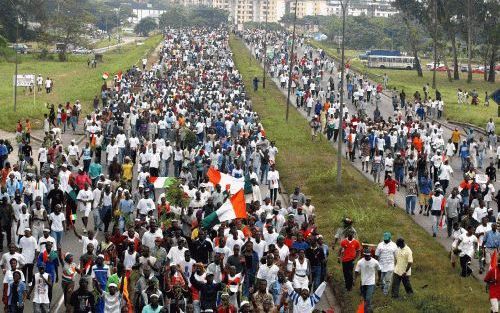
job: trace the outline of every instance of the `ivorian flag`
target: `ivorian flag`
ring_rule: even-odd
[[[102,79],[105,80],[107,80],[109,76],[109,73],[108,72],[104,72],[102,75]]]
[[[210,167],[207,173],[209,180],[214,186],[218,184],[225,190],[229,189],[230,193],[233,194],[237,193],[239,190],[244,188],[245,180],[244,178],[235,178],[230,175],[221,172],[212,167]]]
[[[245,199],[243,189],[241,189],[228,199],[220,208],[203,219],[201,223],[202,227],[209,228],[222,222],[239,218],[246,218],[247,216]]]
[[[121,82],[122,78],[122,70],[119,70],[116,76],[117,76],[117,81],[120,82]]]
[[[149,180],[154,186],[155,189],[168,188],[175,182],[175,178],[171,177],[150,177]]]

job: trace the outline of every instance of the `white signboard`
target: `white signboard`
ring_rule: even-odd
[[[486,184],[488,181],[488,176],[485,174],[476,174],[476,182],[479,184]]]
[[[17,75],[17,86],[20,87],[25,87],[34,86],[35,84],[35,75],[31,74],[23,74],[21,75]],[[16,82],[16,77],[14,75],[13,79],[14,83],[13,81],[14,86]]]

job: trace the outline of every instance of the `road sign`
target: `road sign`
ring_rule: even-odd
[[[34,86],[35,84],[35,75],[31,74],[20,74],[22,75],[17,75],[17,86],[20,87],[25,87]],[[14,74],[13,81],[14,86],[16,83],[16,77]]]

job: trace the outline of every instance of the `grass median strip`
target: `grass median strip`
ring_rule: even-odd
[[[336,153],[332,146],[323,138],[323,142],[312,142],[307,121],[292,107],[290,111],[288,124],[285,120],[286,98],[278,88],[271,81],[265,88],[254,92],[252,88],[246,88],[255,109],[259,114],[268,136],[275,141],[279,149],[277,164],[281,179],[286,189],[290,191],[296,186],[301,186],[304,193],[311,196],[316,209],[316,221],[328,244],[332,242],[333,234],[344,216],[352,217],[361,242],[376,244],[381,241],[383,232],[390,231],[394,238],[403,237],[414,253],[414,266],[412,270],[412,282],[415,293],[412,297],[406,297],[401,290],[402,299],[394,300],[383,296],[380,290],[376,291],[374,306],[378,312],[489,312],[488,298],[483,285],[473,278],[461,279],[457,271],[451,268],[447,251],[401,210],[387,207],[385,198],[379,186],[367,180],[345,160],[343,164],[343,184],[338,188],[335,183],[336,173]],[[251,55],[242,41],[235,37],[231,37],[230,45],[234,55],[235,64],[240,72],[247,87],[251,86],[254,76],[261,77],[262,67]],[[336,262],[337,249],[329,257],[329,272],[333,273],[335,293],[345,312],[354,312],[361,298],[356,289],[348,294],[344,289],[341,265]]]
[[[50,77],[54,82],[54,88],[52,93],[46,94],[44,89],[36,95],[36,105],[33,104],[33,95],[26,91],[24,87],[18,87],[17,104],[17,112],[13,111],[13,80],[15,64],[7,62],[0,62],[0,113],[0,128],[9,131],[13,131],[18,119],[30,118],[34,126],[40,129],[43,125],[43,113],[48,113],[45,103],[52,103],[56,106],[71,101],[80,100],[85,114],[92,106],[92,101],[95,95],[100,96],[100,87],[103,82],[101,77],[103,72],[108,72],[111,78],[119,69],[124,71],[140,59],[154,50],[161,41],[161,35],[156,35],[144,41],[143,45],[132,44],[123,46],[120,50],[115,50],[104,54],[104,62],[98,64],[96,69],[87,67],[87,59],[94,56],[86,55],[81,56],[69,55],[68,62],[60,62],[56,60],[50,60],[44,61],[36,59],[35,55],[20,56],[20,63],[18,67],[18,74],[42,74],[43,79]]]

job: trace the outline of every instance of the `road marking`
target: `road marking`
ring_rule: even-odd
[[[60,309],[64,302],[64,294],[62,294],[54,311],[52,312],[60,312]]]

